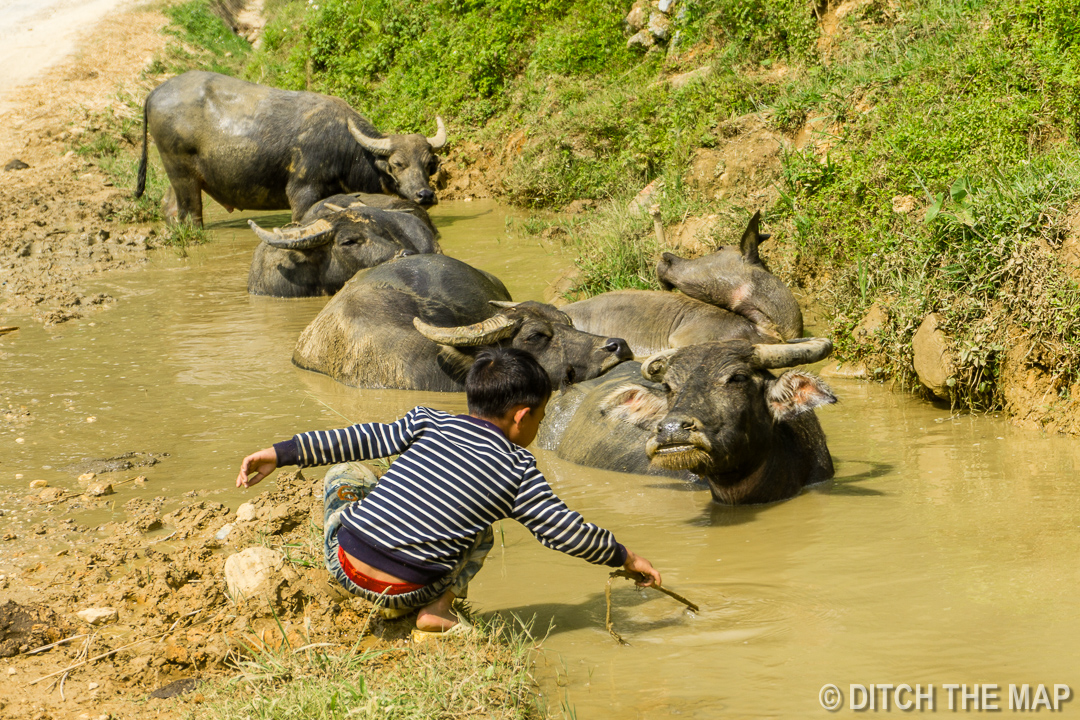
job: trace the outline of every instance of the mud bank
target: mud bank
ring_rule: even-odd
[[[221,503],[202,499],[203,492],[189,492],[177,509],[162,515],[166,497],[147,498],[152,489],[114,483],[115,491],[103,497],[56,495],[54,487],[0,500],[1,513],[24,520],[25,532],[5,534],[0,586],[5,601],[0,606],[0,706],[3,716],[12,719],[181,717],[191,712],[191,706],[205,701],[199,684],[235,672],[235,662],[259,649],[301,648],[318,642],[341,648],[383,649],[372,671],[392,666],[395,652],[405,652],[413,618],[385,621],[371,613],[371,605],[340,590],[321,566],[321,513],[318,500],[322,473],[311,479],[298,472],[279,474],[274,485],[233,512]],[[225,575],[226,558],[249,547],[269,548],[281,558],[280,568],[249,598],[229,596]],[[106,504],[122,505],[127,519],[89,528],[72,518]]]

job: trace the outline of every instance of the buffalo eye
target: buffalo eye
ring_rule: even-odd
[[[540,332],[534,332],[529,334],[526,338],[526,342],[536,344],[540,343],[545,342],[550,339],[551,336]]]
[[[661,384],[661,386],[665,393],[669,394],[673,391],[669,383],[665,382]]]
[[[745,382],[749,379],[748,376],[742,373],[735,373],[728,378],[727,382],[732,384],[737,383],[741,383]]]
[[[357,238],[353,237],[346,237],[348,238],[341,239],[338,244],[342,246],[350,246],[358,244]]]

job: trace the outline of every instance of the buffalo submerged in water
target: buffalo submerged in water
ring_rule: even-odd
[[[790,289],[766,269],[758,253],[758,244],[770,236],[759,233],[760,214],[754,214],[737,246],[722,246],[712,253],[695,259],[687,259],[665,252],[657,267],[657,277],[667,290],[678,289],[680,293],[638,290],[622,290],[605,293],[562,307],[577,327],[588,332],[614,334],[625,338],[638,357],[662,350],[740,337],[752,343],[777,342],[799,338],[803,330],[801,309]]]
[[[144,105],[144,141],[135,197],[144,193],[148,153],[146,132],[153,136],[174,193],[176,220],[203,224],[202,191],[228,209],[259,210],[291,209],[296,222],[319,200],[342,192],[391,193],[426,207],[437,202],[428,178],[438,170],[439,160],[433,151],[446,144],[446,130],[439,117],[436,136],[429,138],[419,134],[383,134],[340,98],[309,92],[276,89],[209,72],[191,71],[166,81],[150,93]]]
[[[832,478],[834,471],[826,440],[813,409],[837,401],[830,389],[816,376],[794,369],[775,377],[768,369],[789,367],[823,360],[831,351],[831,341],[812,337],[802,341],[778,344],[752,344],[742,339],[706,343],[661,352],[640,363],[626,363],[599,378],[565,389],[550,402],[537,439],[540,448],[555,450],[561,458],[589,467],[707,482],[715,502],[728,505],[768,503],[799,495],[803,487]]]
[[[521,348],[533,354],[557,387],[596,377],[633,356],[624,339],[587,334],[574,328],[566,315],[551,305],[535,302],[513,302],[504,285],[494,276],[443,254],[407,256],[357,273],[326,305],[300,336],[292,358],[300,368],[321,372],[349,386],[432,391],[463,391],[466,375],[478,350],[494,345]]]
[[[391,196],[358,194],[332,196],[311,207],[296,227],[267,231],[249,219],[249,224],[262,242],[255,249],[248,279],[248,293],[280,297],[303,297],[334,294],[358,271],[404,256],[442,252],[437,240],[438,234],[426,211],[415,203]]]

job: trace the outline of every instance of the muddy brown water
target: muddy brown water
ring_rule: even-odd
[[[837,478],[783,504],[733,509],[713,506],[706,490],[678,483],[580,468],[537,450],[542,467],[564,500],[659,566],[668,585],[702,606],[695,617],[666,597],[618,579],[613,590],[615,627],[632,645],[620,648],[604,631],[606,571],[545,549],[514,522],[502,522],[495,549],[469,598],[478,610],[530,618],[534,634],[548,635],[536,667],[549,708],[577,718],[807,717],[824,715],[818,690],[832,682],[848,697],[850,684],[934,685],[937,711],[949,711],[946,684],[997,684],[998,706],[1008,709],[1008,684],[1066,684],[1080,691],[1080,669],[1075,648],[1080,637],[1080,491],[1076,481],[1080,447],[1072,439],[1038,436],[989,417],[951,417],[949,411],[867,383],[832,381],[841,403],[818,412],[837,463]],[[199,489],[235,508],[254,492],[232,488],[241,456],[300,430],[393,419],[417,403],[462,412],[463,396],[350,389],[290,365],[294,339],[326,301],[249,298],[244,287],[254,239],[241,216],[221,216],[213,226],[214,242],[182,257],[163,251],[149,269],[108,276],[92,284],[123,301],[94,317],[46,329],[19,317],[4,320],[24,329],[1,339],[0,399],[31,410],[29,423],[0,425],[0,490],[22,490],[39,477],[58,487],[78,488],[74,475],[57,469],[86,457],[106,457],[132,451],[170,453],[159,465],[114,476],[148,475],[148,485],[118,490],[114,511],[99,509],[78,520],[89,525],[123,517],[120,508],[130,497],[180,496]],[[536,298],[570,259],[506,235],[506,209],[491,203],[445,203],[434,212],[448,253],[501,276],[516,299]],[[22,530],[26,513],[13,503],[1,521],[4,529]],[[264,226],[288,221],[281,215],[257,216]],[[1072,715],[1080,705],[1070,700],[1062,709]],[[0,545],[0,568],[12,561]]]

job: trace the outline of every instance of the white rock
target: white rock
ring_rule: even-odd
[[[83,474],[78,477],[78,482],[85,485],[91,482],[96,479],[97,475],[93,472],[88,472]]]
[[[42,479],[38,479],[33,481],[29,485],[31,489],[42,488],[48,487],[48,482]]]
[[[675,0],[659,0],[658,9],[662,12],[666,14],[668,13]]]
[[[218,540],[224,540],[230,533],[234,527],[234,523],[228,523],[219,529],[215,534],[215,538]]]
[[[89,608],[75,613],[79,618],[91,625],[100,625],[116,621],[119,617],[116,609],[109,607],[102,607],[100,608]]]
[[[114,494],[114,491],[112,485],[108,483],[96,483],[88,486],[86,492],[86,494],[92,497],[96,497]]]
[[[225,576],[229,592],[235,598],[256,596],[261,587],[276,576],[284,564],[284,559],[281,554],[265,547],[251,547],[229,557],[225,563]]]
[[[250,502],[246,502],[237,509],[235,517],[239,521],[254,521],[257,517],[257,512],[255,506]]]

